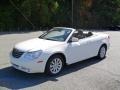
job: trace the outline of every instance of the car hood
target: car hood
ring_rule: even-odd
[[[61,42],[48,40],[37,38],[33,38],[35,39],[32,39],[19,43],[16,45],[15,44],[15,48],[20,50],[23,51],[31,51],[29,52],[34,51],[43,50],[57,46],[64,43],[65,42]]]

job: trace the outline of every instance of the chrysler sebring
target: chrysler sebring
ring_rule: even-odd
[[[37,38],[35,38],[16,44],[10,54],[10,61],[13,67],[19,70],[29,73],[41,73],[45,72],[46,74],[53,75],[60,73],[65,65],[69,65],[75,63],[95,56],[101,59],[104,59],[106,55],[106,51],[107,51],[110,45],[109,40],[110,39],[109,35],[101,33],[97,33],[93,32],[78,30],[72,28],[60,27],[56,27],[44,33],[40,36]]]

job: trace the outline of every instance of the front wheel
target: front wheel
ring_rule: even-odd
[[[107,47],[106,49],[105,45],[102,45],[99,50],[98,55],[99,60],[100,59],[104,59],[106,55]]]
[[[50,75],[55,75],[59,73],[60,73],[63,68],[64,64],[63,59],[60,55],[54,55],[56,56],[52,56],[48,61],[46,65],[46,73]]]

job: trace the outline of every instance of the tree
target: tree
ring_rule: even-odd
[[[19,27],[20,30],[25,30],[25,28],[30,29],[37,29],[41,27],[47,27],[62,26],[66,26],[70,27],[72,22],[72,0],[4,0],[0,0],[0,28],[3,29],[7,30],[8,29],[15,29],[15,30]],[[115,24],[120,24],[120,0],[73,0],[74,1],[73,18],[73,24],[75,28],[99,28],[104,27]]]
[[[76,12],[76,17],[79,17],[74,21],[78,23],[75,23],[75,24],[83,28],[101,28],[115,24],[120,24],[120,8],[119,10],[120,4],[120,0],[75,0],[74,4],[75,3],[76,4],[75,7],[76,9],[77,7]]]

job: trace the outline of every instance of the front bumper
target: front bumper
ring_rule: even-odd
[[[32,69],[24,67],[13,63],[11,63],[14,68],[19,70],[22,71],[29,73],[32,72],[30,73],[34,72],[30,70]]]
[[[38,63],[37,63],[39,60],[40,59],[36,60],[25,60],[21,58],[14,58],[11,54],[10,57],[10,61],[12,65],[14,68],[27,73],[43,73],[45,70],[46,60],[42,61],[44,62]]]

